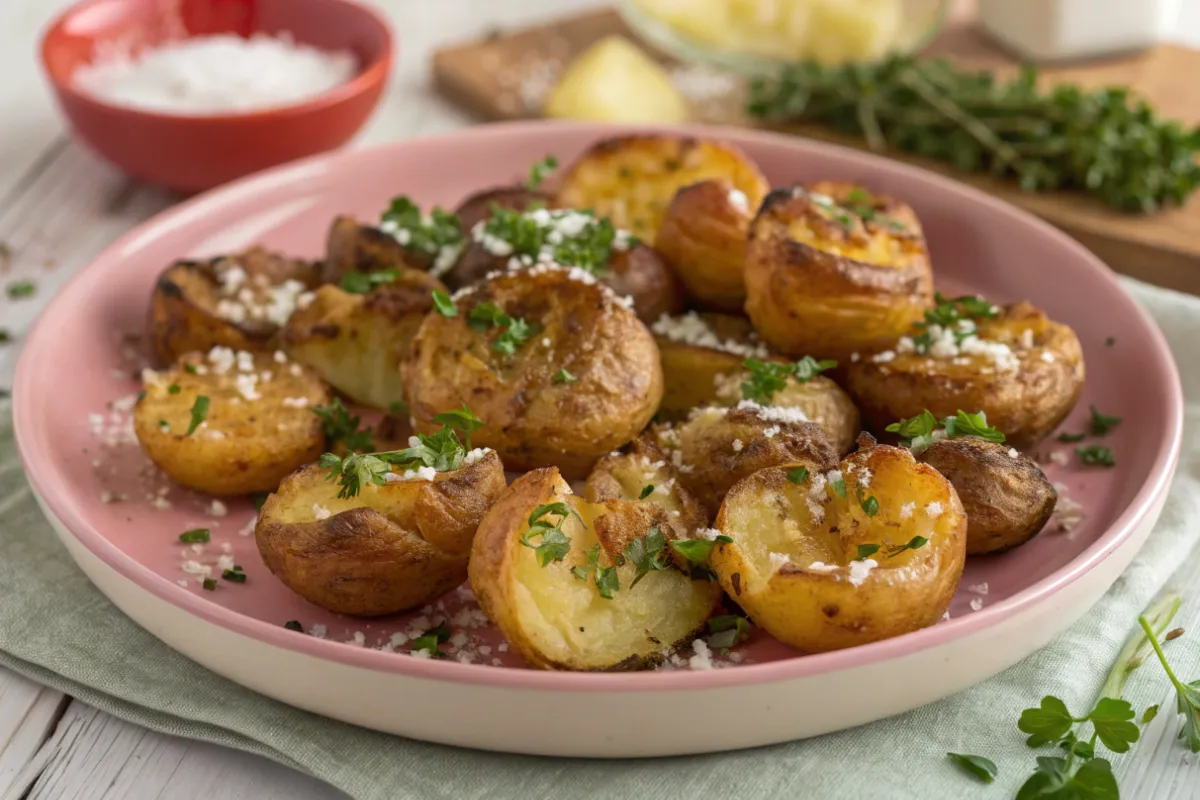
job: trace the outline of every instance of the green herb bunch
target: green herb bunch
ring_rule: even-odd
[[[1037,71],[1027,67],[1009,81],[998,80],[989,72],[961,69],[946,59],[918,61],[911,56],[895,56],[878,63],[827,67],[811,62],[786,67],[780,75],[752,83],[748,110],[752,116],[777,121],[813,123],[865,138],[871,150],[897,149],[948,162],[965,171],[979,171],[1016,180],[1024,191],[1077,190],[1089,192],[1119,210],[1145,213],[1184,202],[1200,183],[1200,167],[1195,160],[1200,147],[1200,129],[1185,129],[1179,122],[1159,120],[1152,109],[1122,86],[1087,90],[1073,84],[1060,84],[1046,91],[1037,87]]]

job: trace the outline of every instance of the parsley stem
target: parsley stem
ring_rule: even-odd
[[[1178,692],[1184,692],[1184,687],[1172,670],[1158,642],[1157,634],[1153,629],[1145,616],[1139,616],[1138,621],[1141,626],[1146,632],[1148,639],[1167,675],[1175,687]]]
[[[1149,644],[1146,634],[1139,630],[1135,630],[1124,645],[1100,692],[1100,697],[1109,697],[1115,699],[1121,699],[1126,684],[1133,671],[1142,664],[1147,653]],[[1150,620],[1151,632],[1149,639],[1154,640],[1167,629],[1182,603],[1182,598],[1174,592],[1170,592],[1156,602],[1139,617],[1139,623],[1146,619]]]

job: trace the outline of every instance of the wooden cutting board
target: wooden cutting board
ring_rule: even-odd
[[[620,34],[636,40],[615,11],[603,10],[523,30],[494,32],[486,38],[449,47],[435,52],[431,71],[438,91],[484,120],[507,120],[536,117],[541,101],[570,59],[604,36]],[[958,178],[1045,218],[1085,244],[1117,271],[1163,286],[1200,294],[1200,192],[1184,207],[1145,216],[1113,211],[1099,201],[1078,193],[1024,194],[1013,183],[961,172],[939,162],[890,151],[886,155]],[[1164,116],[1192,126],[1200,122],[1200,52],[1166,44],[1146,53],[1099,62],[1044,70],[1043,80],[1073,82],[1086,86],[1129,85]],[[657,55],[671,70],[677,84],[691,100],[697,120],[725,124],[754,124],[742,114],[741,91],[728,80]],[[967,19],[948,27],[928,51],[930,55],[949,55],[970,66],[991,69],[1001,75],[1017,70],[1017,60],[988,41]],[[865,142],[809,126],[788,126],[788,132],[866,149]]]

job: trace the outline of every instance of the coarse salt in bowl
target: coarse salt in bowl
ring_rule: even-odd
[[[365,124],[381,95],[391,68],[392,36],[387,22],[367,6],[353,0],[83,0],[53,21],[42,39],[43,65],[59,101],[75,132],[85,144],[135,178],[184,192],[203,190],[262,169],[341,146]]]

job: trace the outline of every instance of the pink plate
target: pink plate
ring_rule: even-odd
[[[1000,303],[1026,298],[1076,329],[1087,356],[1088,380],[1082,401],[1063,429],[1083,430],[1091,404],[1128,420],[1106,439],[1118,456],[1114,469],[1075,467],[1072,446],[1046,440],[1039,453],[1072,455],[1070,467],[1049,462],[1046,471],[1082,509],[1082,521],[1067,533],[1055,522],[1031,543],[1005,555],[971,560],[947,621],[913,634],[847,651],[805,656],[760,636],[741,648],[741,663],[719,658],[718,669],[689,670],[686,657],[673,668],[644,673],[576,674],[529,671],[510,655],[463,588],[419,614],[369,621],[340,617],[307,604],[276,581],[262,565],[247,527],[254,510],[241,500],[216,517],[211,499],[171,486],[140,453],[127,422],[143,351],[131,338],[142,332],[153,279],[171,260],[234,251],[254,242],[309,258],[320,255],[329,220],[340,212],[374,220],[395,193],[447,207],[482,187],[511,182],[548,152],[565,164],[596,139],[633,130],[589,124],[521,123],[486,127],[295,162],[214,190],[158,216],[107,249],[56,297],[30,335],[18,367],[14,408],[17,441],[34,489],[74,558],[123,611],[172,646],[223,675],[289,703],[370,727],[436,741],[502,750],[590,756],[652,755],[736,748],[812,735],[869,721],[942,697],[984,679],[1032,652],[1093,604],[1132,559],[1160,511],[1181,445],[1182,401],[1178,377],[1162,335],[1098,260],[1075,241],[1034,218],[973,189],[911,167],[850,150],[783,136],[729,129],[686,129],[735,142],[756,160],[774,186],[826,178],[848,179],[909,200],[921,216],[940,286],[981,293]],[[410,658],[405,639],[444,616],[459,633],[446,660]],[[209,593],[184,567],[189,561],[214,566],[227,551],[250,575],[244,586],[225,582]],[[178,533],[193,527],[212,527],[214,541],[197,552],[177,541]],[[637,726],[612,707],[637,692]],[[730,721],[719,742],[710,735],[712,718]],[[298,634],[282,626],[291,619],[324,636]],[[924,674],[921,688],[894,682],[905,674]],[[648,713],[645,703],[662,704],[662,714]]]

